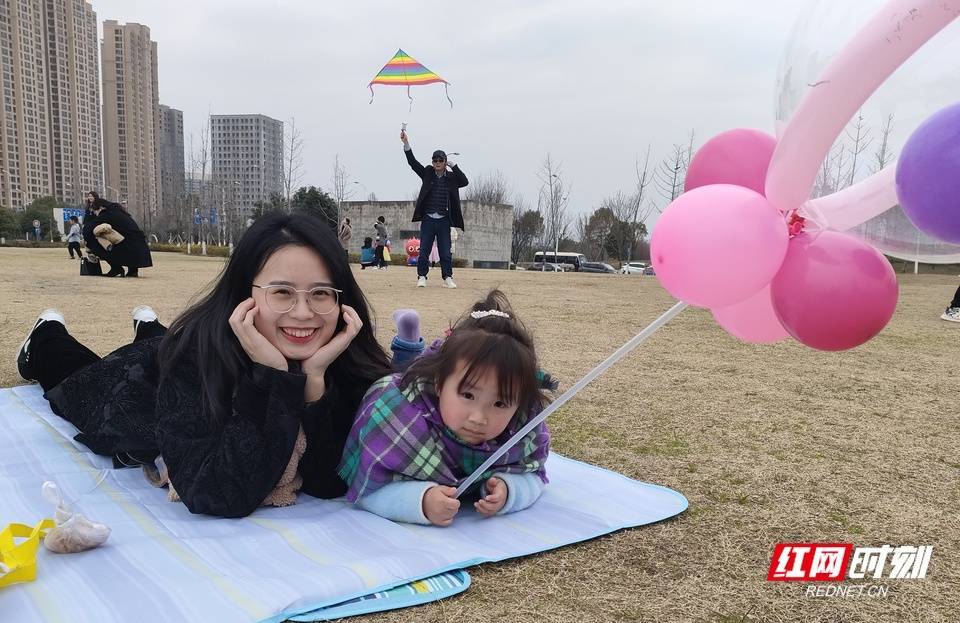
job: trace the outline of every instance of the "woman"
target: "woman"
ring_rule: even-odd
[[[70,228],[66,240],[68,244],[68,250],[70,259],[74,259],[74,251],[76,251],[76,259],[83,259],[82,253],[80,247],[80,243],[82,240],[82,231],[79,222],[79,218],[76,216],[71,216],[69,220],[70,222]]]
[[[86,197],[88,209],[95,217],[89,225],[85,219],[83,231],[88,250],[110,263],[112,269],[104,276],[111,277],[139,277],[138,268],[152,266],[152,259],[145,235],[127,211],[119,204],[103,200],[95,191],[89,191]],[[116,232],[123,236],[123,241],[114,245],[108,251],[96,240],[95,227],[104,223],[109,225]],[[122,267],[127,267],[126,276]]]
[[[137,308],[134,322],[137,340],[101,360],[67,333],[59,314],[43,313],[17,356],[22,377],[39,381],[54,411],[81,430],[77,439],[99,454],[114,456],[118,463],[149,463],[159,454],[166,465],[171,483],[190,511],[228,517],[248,516],[270,494],[289,463],[301,427],[308,447],[299,464],[303,492],[322,498],[340,497],[347,488],[335,471],[362,395],[375,379],[390,372],[388,358],[372,333],[367,303],[354,278],[334,233],[320,220],[304,214],[269,214],[258,219],[242,238],[218,281],[204,298],[183,313],[166,332],[149,309]]]

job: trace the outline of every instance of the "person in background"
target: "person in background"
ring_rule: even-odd
[[[82,240],[82,230],[77,216],[70,216],[70,228],[66,240],[68,244],[68,250],[70,258],[71,259],[82,259],[82,253],[80,247],[80,243]],[[76,258],[74,256],[74,251],[76,251]]]
[[[940,318],[946,321],[960,323],[960,287],[958,287],[949,306],[948,306],[945,311]]]

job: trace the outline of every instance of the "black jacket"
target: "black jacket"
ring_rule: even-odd
[[[420,222],[424,216],[424,211],[433,182],[436,178],[436,174],[432,165],[423,166],[414,159],[412,150],[404,150],[408,164],[423,182],[417,198],[412,222]],[[453,183],[449,185],[449,203],[450,217],[452,226],[464,230],[464,225],[460,202],[459,189],[468,185],[468,179],[458,166],[454,165],[447,173]]]
[[[110,252],[112,260],[108,259],[112,264],[117,263],[123,266],[140,268],[153,266],[149,247],[144,234],[135,221],[120,205],[100,199],[100,205],[104,208],[98,216],[98,222],[110,224],[114,230],[124,236],[124,240],[112,248]]]
[[[344,382],[328,378],[326,395],[314,403],[304,404],[305,376],[253,364],[232,393],[232,415],[226,422],[214,423],[202,413],[199,371],[195,357],[182,362],[160,383],[158,379],[157,352],[161,337],[134,342],[73,374],[46,394],[53,410],[83,431],[76,438],[97,453],[109,456],[123,452],[148,460],[161,453],[177,493],[190,512],[238,518],[254,512],[277,484],[290,459],[299,427],[302,423],[308,444],[298,470],[303,479],[302,492],[319,498],[341,497],[347,488],[336,472],[358,406],[370,383],[364,381]]]

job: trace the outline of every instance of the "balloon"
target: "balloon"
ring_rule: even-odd
[[[767,285],[779,268],[786,251],[788,237],[784,219],[759,193],[740,186],[721,184],[699,187],[683,194],[668,206],[658,221],[651,237],[651,255],[658,280],[675,297],[693,305],[718,309],[739,302],[751,296]]]
[[[798,341],[813,348],[829,351],[845,350],[863,344],[881,331],[892,317],[898,299],[898,287],[894,271],[888,260],[871,246],[850,235],[825,230],[815,236],[803,233],[791,239],[782,267],[771,283],[771,295],[774,309],[784,328]]]
[[[712,310],[713,316],[719,325],[732,335],[746,342],[760,344],[777,342],[790,336],[777,317],[773,307],[771,296],[770,287],[766,286],[757,293],[743,301],[726,307]]]
[[[801,215],[814,221],[822,229],[831,229],[837,231],[844,231],[859,225],[887,211],[897,203],[895,184],[895,168],[890,166],[856,184],[834,193],[806,202],[800,209]]]
[[[960,103],[947,108],[932,116],[913,133],[903,148],[896,170],[896,188],[901,207],[909,219],[922,231],[938,239],[953,243],[960,243]]]
[[[695,188],[712,184],[733,184],[749,188],[762,195],[768,166],[776,145],[776,139],[767,133],[751,129],[734,129],[722,133],[707,141],[696,153],[687,170],[684,188],[688,191]]]

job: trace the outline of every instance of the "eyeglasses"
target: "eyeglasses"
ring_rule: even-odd
[[[267,307],[274,312],[280,314],[287,313],[294,309],[299,299],[299,293],[306,293],[306,297],[309,308],[315,313],[323,315],[328,314],[336,310],[338,306],[338,297],[342,290],[329,287],[318,287],[307,290],[303,290],[284,285],[269,285],[265,286],[253,284],[253,286],[264,291],[264,296]]]
[[[432,162],[435,163],[442,163],[447,161],[444,159],[433,159]]]

